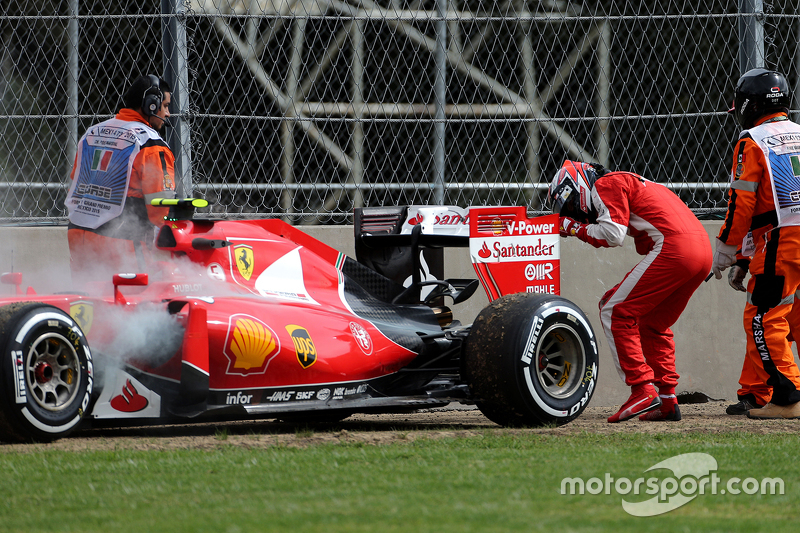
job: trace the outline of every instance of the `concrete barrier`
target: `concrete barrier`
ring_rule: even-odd
[[[714,398],[735,399],[745,346],[742,318],[745,295],[728,287],[727,280],[712,279],[698,289],[682,316],[673,328],[677,355],[677,368],[681,376],[678,392],[702,392]],[[635,251],[630,238],[621,249],[596,249],[575,239],[561,240],[562,295],[579,305],[588,316],[600,343],[600,363],[598,387],[592,402],[593,406],[612,406],[621,404],[627,398],[629,391],[615,369],[599,320],[597,303],[605,291],[617,284],[640,258]],[[33,286],[39,293],[69,290],[71,284],[68,265],[69,255],[66,239],[66,227],[0,227],[0,240],[3,252],[0,256],[0,272],[15,271],[24,272],[23,284]],[[306,232],[354,258],[353,226],[310,226],[303,228]],[[446,276],[456,278],[475,278],[466,249],[449,249],[445,255]],[[455,316],[464,323],[471,323],[488,301],[485,293],[479,290],[470,300],[453,307]],[[704,222],[712,245],[721,222]],[[13,294],[13,287],[1,286],[2,294]]]

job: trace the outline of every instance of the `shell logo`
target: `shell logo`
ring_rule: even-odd
[[[270,361],[280,352],[280,342],[274,331],[261,321],[254,317],[242,314],[236,314],[230,316],[227,338],[223,352],[229,362],[226,373],[244,375],[265,373]]]

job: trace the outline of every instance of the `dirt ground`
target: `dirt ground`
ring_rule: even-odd
[[[354,415],[341,422],[309,425],[290,424],[271,420],[113,429],[83,429],[68,437],[49,444],[0,444],[0,453],[22,453],[47,450],[62,450],[71,451],[131,449],[135,450],[212,449],[224,446],[251,448],[266,448],[274,446],[304,447],[328,443],[362,443],[368,445],[381,445],[423,438],[429,439],[466,437],[494,433],[569,435],[583,434],[643,433],[650,434],[686,432],[708,433],[741,432],[758,434],[777,433],[800,433],[800,420],[776,420],[760,421],[724,414],[728,401],[714,401],[705,403],[681,405],[683,420],[678,422],[641,422],[637,419],[617,424],[610,424],[605,421],[615,410],[609,407],[589,407],[575,420],[565,426],[529,429],[502,428],[485,418],[477,409],[449,408],[423,411],[410,414]]]

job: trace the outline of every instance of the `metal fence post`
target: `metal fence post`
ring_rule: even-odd
[[[360,187],[364,181],[365,143],[364,126],[362,121],[364,114],[364,95],[363,86],[365,82],[364,73],[364,28],[365,22],[361,20],[355,20],[351,27],[352,50],[351,67],[352,98],[355,118],[353,125],[352,136],[353,182]],[[358,187],[352,194],[353,207],[364,207],[363,191]]]
[[[598,115],[605,118],[611,115],[610,105],[612,66],[610,45],[613,33],[609,21],[604,21],[598,25],[599,34],[597,43],[597,50],[598,76],[597,80],[598,88]],[[611,167],[610,156],[611,152],[610,145],[610,120],[604,118],[598,121],[597,134],[597,158],[600,163],[606,166]]]
[[[739,0],[739,8],[738,29],[740,45],[739,52],[739,61],[740,75],[751,69],[765,66],[764,43],[764,16],[762,0]]]
[[[172,86],[172,110],[177,111],[177,116],[171,120],[172,127],[165,132],[166,140],[171,147],[175,156],[176,189],[179,197],[187,197],[193,195],[191,155],[190,126],[188,120],[189,98],[188,57],[185,20],[186,14],[186,7],[183,0],[162,0],[162,14],[172,15],[163,19],[162,28],[163,32],[162,41],[164,61],[164,78]]]
[[[79,0],[70,0],[69,4],[68,41],[68,96],[66,106],[67,121],[66,166],[66,176],[68,176],[76,156],[78,140],[80,135],[78,131],[78,116],[79,106],[78,102],[79,92],[78,81],[80,77],[79,54],[79,27],[78,23],[79,7]]]
[[[301,79],[302,59],[307,19],[298,15],[299,10],[296,5],[293,11],[294,17],[286,22],[290,27],[292,45],[289,60],[290,67],[287,74],[286,83],[286,93],[291,98],[297,98],[299,86]],[[281,123],[280,129],[283,148],[281,158],[281,172],[284,183],[288,185],[295,183],[294,164],[295,166],[296,146],[294,140],[294,118],[285,118]],[[281,197],[281,206],[285,215],[284,220],[288,222],[293,222],[295,193],[287,186]],[[255,55],[258,42],[253,31],[253,39],[248,42],[250,52]],[[257,7],[257,2],[251,0],[250,7],[250,14],[254,12]]]
[[[795,87],[793,91],[793,109],[800,109],[800,76],[798,76],[795,83]],[[798,43],[795,53],[795,68],[800,70],[800,45]],[[795,28],[796,36],[796,42],[800,43],[800,20],[798,20],[792,24],[796,24]]]
[[[523,70],[522,75],[524,87],[524,95],[531,108],[541,105],[536,85],[536,75],[535,52],[531,34],[533,30],[533,25],[532,21],[527,21],[522,25],[521,38],[521,49]],[[541,139],[539,126],[537,122],[530,120],[526,122],[527,143],[525,151],[525,159],[527,170],[527,181],[533,184],[539,184],[541,177],[538,152],[541,146]],[[537,190],[531,187],[526,193],[528,207],[532,209],[541,209],[542,205],[534,205],[537,197]]]
[[[434,175],[433,204],[440,205],[444,204],[445,176],[445,134],[446,130],[445,117],[445,108],[447,77],[446,71],[447,65],[447,23],[446,19],[448,7],[448,0],[436,0],[436,12],[438,19],[435,25],[436,29],[436,46],[434,56],[435,70],[434,97],[435,111],[433,160],[434,158]]]

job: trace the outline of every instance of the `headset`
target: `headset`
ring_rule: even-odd
[[[147,75],[151,85],[144,93],[141,109],[145,116],[155,116],[161,107],[163,100],[163,93],[160,88],[160,78],[154,75]]]

